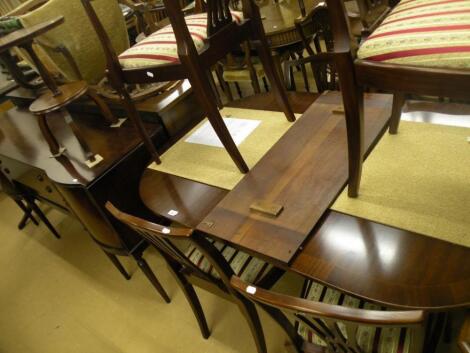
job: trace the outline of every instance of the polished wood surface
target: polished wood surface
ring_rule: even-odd
[[[229,191],[150,169],[147,169],[143,174],[140,184],[140,195],[145,205],[155,214],[162,215],[191,228],[195,228],[204,218],[222,199]],[[232,107],[249,109],[268,110],[276,109],[276,101],[275,96],[271,93],[264,94],[248,97],[242,100],[231,101],[228,106]],[[287,92],[290,105],[295,113],[301,114],[314,102],[318,95],[310,93],[299,93]],[[171,210],[179,212],[172,217],[168,214]]]
[[[291,265],[291,269],[310,278],[363,298],[393,306],[404,308],[438,309],[470,305],[470,249],[443,241],[332,211],[324,215],[325,222],[318,226]]]
[[[340,103],[339,92],[331,92],[318,98],[299,120],[271,149],[224,199],[207,216],[198,226],[199,230],[277,263],[285,265],[289,264],[300,246],[304,242],[319,219],[338,195],[347,180],[347,154],[346,129],[344,115],[334,113]],[[388,121],[391,108],[391,97],[383,95],[370,95],[366,98],[367,102],[365,133],[365,142],[368,150],[380,134]],[[250,206],[256,201],[265,201],[281,205],[285,208],[277,218],[264,216],[250,210]]]
[[[470,249],[421,235],[334,212],[327,211],[320,220],[305,243],[298,249],[298,253],[286,268],[304,276],[374,302],[383,303],[399,308],[410,308],[439,310],[470,305]],[[163,191],[164,183],[152,180],[157,172],[146,170],[140,186],[140,194],[146,205],[152,212],[176,220],[189,227],[193,227],[198,218],[216,205],[228,192],[220,189],[184,179],[179,182],[173,182],[176,192]],[[438,104],[434,102],[408,102],[405,111],[425,111],[420,120],[429,123],[443,123],[442,119],[428,112],[440,112],[450,114],[470,114],[470,106],[460,104]],[[245,100],[250,108],[275,109],[267,94],[231,103],[243,108]],[[447,118],[445,122],[470,127],[470,118],[456,115],[454,120]],[[169,209],[179,210],[179,215],[172,217],[167,214]],[[270,246],[275,245],[272,237],[265,242]],[[300,107],[293,103],[294,111],[301,111]],[[245,247],[246,251],[253,253],[252,249]],[[296,101],[301,104],[302,98]]]

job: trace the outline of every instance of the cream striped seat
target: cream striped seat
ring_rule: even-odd
[[[371,326],[362,326],[358,328],[357,337],[357,341],[363,353],[408,353],[410,350],[410,333],[408,329],[404,327],[399,327],[383,328]],[[352,308],[357,308],[369,310],[385,310],[385,308],[353,297],[334,289],[325,286],[315,282],[309,281],[306,292],[303,298],[314,301],[335,305],[339,305]],[[306,341],[322,346],[326,346],[325,342],[303,322],[299,322],[298,332]],[[347,333],[344,325],[339,321],[338,325],[343,335],[347,338]]]
[[[470,69],[470,1],[466,0],[402,0],[361,46],[358,52],[358,59],[415,66]]]
[[[177,44],[171,24],[160,29],[119,55],[119,60],[122,67],[126,69],[137,68],[167,64],[179,63],[177,48]],[[203,51],[207,37],[207,13],[189,15],[184,18],[193,41],[198,52]],[[231,11],[232,17],[235,22],[239,23],[243,20],[243,16],[242,12]]]

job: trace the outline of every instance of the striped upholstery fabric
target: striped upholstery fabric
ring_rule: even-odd
[[[405,328],[378,328],[371,326],[363,326],[358,329],[357,340],[364,353],[407,353],[410,349],[410,332]],[[304,298],[315,301],[336,305],[341,305],[354,308],[360,308],[372,310],[384,310],[380,306],[360,300],[333,289],[314,282],[309,282],[309,287],[306,292],[307,294]],[[327,345],[305,324],[300,321],[298,332],[308,342],[323,346]],[[345,326],[340,322],[337,323],[343,335],[347,337]]]
[[[160,29],[124,52],[119,56],[119,60],[123,68],[138,68],[165,64],[178,63],[177,45],[172,26],[168,25]],[[200,51],[204,48],[205,40],[207,37],[207,13],[202,13],[188,16],[184,18],[194,43],[197,50]],[[236,23],[240,23],[243,19],[243,13],[232,11],[232,17]]]
[[[221,242],[207,239],[213,244],[217,250],[221,252],[224,257],[230,265],[236,275],[251,283],[256,283],[267,274],[271,270],[273,266],[264,261],[240,251]],[[218,280],[220,277],[208,260],[195,246],[190,245],[184,254],[189,258],[189,260],[204,272],[209,274]]]
[[[371,34],[358,51],[358,58],[368,60],[398,64],[448,68],[470,68],[470,1],[466,0],[402,0],[393,10],[376,30]]]

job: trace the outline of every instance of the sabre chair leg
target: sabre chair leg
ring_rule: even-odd
[[[91,89],[89,88],[87,92],[87,96],[94,101],[94,102],[99,109],[101,113],[108,124],[112,125],[118,123],[118,119],[111,111],[108,106],[102,98],[95,92]]]
[[[262,327],[255,305],[251,302],[241,296],[237,295],[236,302],[243,315],[248,323],[251,332],[253,336],[258,353],[267,353],[267,349],[264,335]]]
[[[104,250],[103,250],[106,255],[126,280],[130,280],[131,277],[121,263],[117,257],[117,256]]]
[[[145,127],[138,112],[127,91],[123,90],[121,93],[123,97],[121,103],[124,107],[127,114],[129,118],[132,122],[137,130],[143,142],[150,154],[152,158],[157,164],[161,164],[161,160],[152,140],[147,132]]]
[[[58,239],[62,238],[61,237],[54,227],[43,212],[37,205],[34,200],[28,200],[26,201],[28,205],[46,226],[53,235]]]
[[[169,270],[174,276],[177,282],[191,307],[192,310],[197,321],[202,335],[204,339],[209,338],[210,334],[205,315],[198,297],[191,283],[186,279],[185,275],[181,273],[181,267],[177,264],[172,263],[171,260],[167,260]]]
[[[403,93],[395,93],[393,97],[392,114],[390,119],[389,132],[391,134],[397,134],[398,129],[400,121],[402,111],[405,101],[405,94]]]
[[[258,46],[258,52],[265,71],[265,73],[270,83],[276,99],[279,106],[283,111],[288,121],[295,122],[295,117],[291,107],[288,100],[285,88],[277,71],[275,65],[274,61],[266,42],[266,40],[264,37],[259,41],[261,42]]]
[[[336,55],[336,65],[339,75],[341,92],[342,94],[346,120],[348,148],[348,165],[349,169],[348,192],[348,197],[357,197],[360,184],[363,160],[363,138],[364,133],[363,129],[364,121],[364,95],[363,88],[357,84],[354,74],[354,67],[351,58],[345,55]]]
[[[40,114],[42,115],[37,115],[38,123],[43,136],[48,144],[53,157],[57,157],[61,155],[62,155],[65,150],[58,142],[54,135],[53,134],[47,122],[47,118],[45,114]]]
[[[142,254],[133,254],[133,256],[137,263],[139,267],[160,295],[164,300],[167,304],[171,302],[171,300],[163,287],[157,278],[145,259],[142,256]]]
[[[188,58],[180,58],[185,61],[184,63],[185,67],[187,67],[190,75],[190,83],[193,88],[197,98],[208,115],[208,119],[220,140],[241,173],[247,173],[249,169],[244,160],[230,134],[228,129],[225,124],[215,103],[215,97],[214,97],[209,83],[202,67]]]

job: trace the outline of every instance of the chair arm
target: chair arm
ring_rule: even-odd
[[[138,228],[147,230],[151,232],[156,232],[164,235],[168,237],[189,237],[193,234],[193,229],[189,228],[183,228],[169,227],[165,226],[155,223],[147,221],[142,219],[123,212],[116,208],[111,202],[107,201],[105,208],[115,217],[119,220],[126,224],[129,224],[133,226]]]
[[[230,283],[233,288],[249,299],[270,306],[293,312],[315,315],[342,321],[352,322],[377,326],[393,326],[400,325],[407,326],[424,324],[425,316],[424,312],[419,310],[411,311],[379,311],[351,308],[323,303],[273,292],[249,284],[245,282],[238,277],[232,276]]]
[[[41,6],[47,2],[49,0],[30,0],[22,4],[13,10],[6,14],[6,16],[20,16],[25,14]]]

